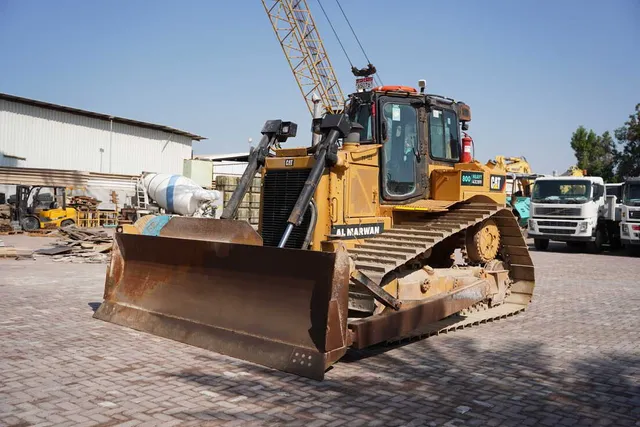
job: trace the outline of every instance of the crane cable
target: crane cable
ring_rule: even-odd
[[[347,23],[364,56],[368,63],[369,64],[371,64],[371,62],[354,30],[348,18],[341,5],[339,0],[336,0],[336,2],[341,11],[341,12]],[[377,72],[374,76],[378,81],[379,85],[383,85],[380,77]]]
[[[343,45],[341,40],[337,33],[322,4],[320,0],[318,0],[318,3],[333,32],[341,47],[343,52],[345,55],[351,67],[353,67],[353,64]]]
[[[333,32],[345,55],[351,67],[354,68],[353,64],[350,58],[345,49],[343,44],[334,27],[323,6],[322,5],[321,0],[317,0],[318,3]],[[369,64],[371,63],[364,50],[356,34],[338,0],[336,0],[341,11],[350,28],[365,57]],[[373,76],[376,81],[378,81],[378,85],[382,86],[382,82],[377,73]]]

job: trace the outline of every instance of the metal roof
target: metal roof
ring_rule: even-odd
[[[206,139],[205,137],[167,126],[151,123],[134,120],[107,114],[99,113],[61,105],[31,99],[3,93],[0,93],[0,100],[6,100],[20,103],[79,115],[108,121],[113,120],[113,122],[153,129],[188,137],[193,140],[200,141]]]
[[[237,161],[244,162],[248,161],[249,155],[250,153],[246,152],[244,153],[231,153],[227,154],[195,155],[194,153],[194,159],[216,161],[221,161],[225,160],[230,161]]]

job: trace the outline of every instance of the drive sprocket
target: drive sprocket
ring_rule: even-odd
[[[488,219],[476,225],[467,230],[465,241],[466,256],[470,262],[485,263],[495,259],[498,254],[500,246],[500,233],[495,221],[491,219]]]

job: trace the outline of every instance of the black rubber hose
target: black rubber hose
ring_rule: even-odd
[[[310,243],[316,226],[317,220],[317,208],[312,197],[309,203],[310,213],[311,216],[309,226],[302,247],[303,251],[304,250],[308,249]]]

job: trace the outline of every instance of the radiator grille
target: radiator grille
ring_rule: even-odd
[[[580,216],[581,212],[581,208],[564,208],[542,207],[535,207],[535,215],[539,215],[562,216]]]
[[[298,169],[276,170],[271,169],[266,172],[264,179],[263,189],[261,234],[264,246],[277,247],[286,227],[287,220],[301,192],[311,169]],[[300,249],[302,245],[310,223],[310,211],[307,209],[300,227],[294,227],[285,247]]]
[[[630,210],[628,211],[629,215],[629,218],[632,219],[640,219],[640,210]]]

